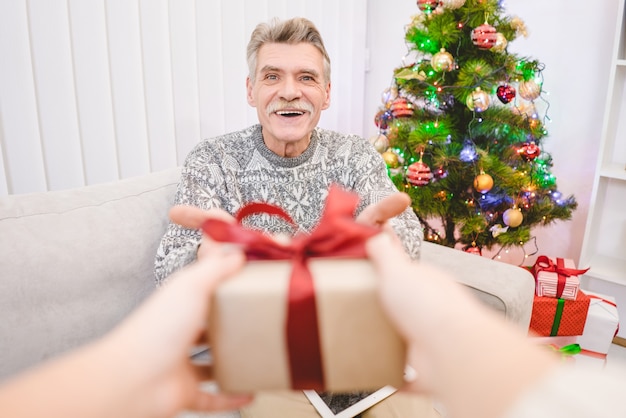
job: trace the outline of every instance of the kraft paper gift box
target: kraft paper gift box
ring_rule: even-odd
[[[577,269],[572,259],[557,258],[553,259],[546,256],[539,256],[532,270],[535,277],[536,285],[536,296],[544,296],[569,300],[576,300],[580,285],[578,275],[585,273],[588,269],[583,270]]]
[[[543,336],[563,336],[582,335],[584,330],[590,299],[584,292],[579,291],[576,300],[568,300],[536,296],[534,298],[530,326],[530,331],[536,335]]]
[[[377,278],[373,267],[365,257],[364,244],[368,238],[380,232],[380,228],[355,223],[354,212],[358,203],[358,195],[331,186],[318,226],[309,234],[296,234],[290,242],[280,242],[261,232],[247,229],[240,224],[246,216],[265,213],[293,223],[289,215],[279,207],[261,203],[252,203],[243,207],[236,215],[237,224],[210,218],[202,227],[203,231],[216,241],[241,244],[249,261],[240,273],[217,288],[212,301],[208,329],[214,363],[215,378],[221,390],[229,392],[250,392],[275,389],[303,389],[338,392],[379,389],[388,385],[399,387],[403,382],[406,351],[404,343],[388,321],[379,303],[377,289]]]
[[[314,283],[323,379],[323,388],[294,386],[290,368],[289,351],[285,327],[291,263],[284,261],[250,261],[237,276],[220,285],[212,302],[209,329],[215,376],[221,390],[229,392],[253,392],[259,390],[286,389],[312,389],[334,391],[375,390],[387,385],[398,387],[402,386],[406,352],[404,343],[388,321],[380,305],[377,288],[378,279],[370,263],[365,260],[312,259],[308,264]]]

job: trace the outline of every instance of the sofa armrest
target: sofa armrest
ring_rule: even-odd
[[[452,275],[459,282],[466,286],[484,303],[504,315],[506,319],[527,330],[530,323],[535,285],[533,276],[530,272],[520,267],[493,260],[429,242],[424,242],[420,259],[433,264]]]

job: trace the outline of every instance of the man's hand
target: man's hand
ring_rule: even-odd
[[[170,220],[175,223],[190,229],[200,229],[203,223],[209,219],[220,219],[229,222],[236,222],[235,218],[224,210],[218,209],[203,210],[193,206],[177,205],[172,208],[169,213]],[[203,234],[202,242],[198,248],[197,255],[197,259],[202,259],[215,250],[218,244],[205,234]]]
[[[400,214],[411,204],[411,198],[405,193],[399,192],[385,198],[379,202],[368,206],[357,216],[356,221],[365,224],[375,226],[382,226],[387,220]]]

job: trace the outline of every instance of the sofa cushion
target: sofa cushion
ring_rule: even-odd
[[[0,200],[0,329],[0,379],[49,357],[84,343],[108,331],[155,288],[153,267],[156,250],[167,224],[167,213],[172,203],[180,172],[178,168],[136,178],[64,191],[9,196]]]

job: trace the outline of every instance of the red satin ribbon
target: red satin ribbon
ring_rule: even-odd
[[[544,271],[557,273],[558,279],[557,283],[556,298],[561,298],[566,282],[566,277],[575,276],[586,273],[589,269],[573,269],[564,267],[564,260],[561,258],[556,258],[557,262],[555,265],[550,258],[546,256],[539,256],[537,259],[533,268],[536,282],[537,280],[539,272]]]
[[[312,277],[307,265],[308,257],[341,257],[362,258],[366,256],[364,245],[367,239],[380,232],[380,228],[356,223],[354,219],[354,213],[359,200],[358,195],[343,190],[337,186],[331,186],[324,211],[317,227],[309,234],[296,234],[289,244],[280,243],[259,231],[246,229],[239,223],[230,223],[216,219],[209,219],[202,226],[203,231],[216,241],[241,244],[248,260],[292,260],[292,269],[289,284],[286,331],[292,388],[301,389],[324,390],[324,381],[315,294]],[[245,217],[255,213],[267,213],[280,216],[293,224],[288,214],[278,207],[263,203],[253,203],[242,208],[236,217],[240,221]]]

